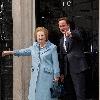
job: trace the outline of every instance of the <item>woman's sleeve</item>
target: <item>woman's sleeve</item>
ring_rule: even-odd
[[[53,68],[54,72],[54,77],[59,77],[60,75],[59,63],[58,58],[57,48],[56,45],[53,49],[52,54]]]
[[[14,50],[14,55],[17,56],[30,56],[31,54],[31,48],[33,47],[31,47],[27,48],[18,50]]]

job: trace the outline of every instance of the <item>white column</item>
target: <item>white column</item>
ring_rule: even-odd
[[[13,48],[15,49],[19,49],[29,47],[32,43],[34,39],[33,38],[33,32],[35,28],[35,0],[12,0],[12,9],[13,25]],[[13,100],[28,100],[28,88],[30,76],[31,60],[31,58],[29,57],[15,57],[14,55],[13,60]]]
[[[99,52],[100,52],[100,1],[99,3]],[[100,71],[100,59],[99,60],[99,73]],[[100,86],[100,77],[99,78],[99,86]],[[100,100],[100,92],[99,93],[99,100]],[[99,57],[100,57],[100,53],[99,53]],[[100,87],[99,87],[99,91],[100,91]],[[100,76],[100,72],[99,75]]]

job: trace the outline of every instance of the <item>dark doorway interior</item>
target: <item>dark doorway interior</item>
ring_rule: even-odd
[[[3,50],[12,50],[13,46],[13,28],[12,13],[12,0],[0,0],[0,100],[13,100],[13,58],[12,56],[2,57],[1,54]]]
[[[59,52],[59,39],[61,38],[61,34],[58,29],[57,24],[57,19],[60,17],[65,16],[69,17],[70,21],[75,23],[73,25],[79,29],[80,30],[83,37],[84,45],[84,52],[86,56],[87,64],[88,62],[89,69],[87,73],[87,78],[86,76],[87,83],[86,87],[87,89],[86,93],[87,99],[94,99],[99,100],[99,53],[99,32],[99,0],[36,0],[36,26],[42,26],[46,27],[49,31],[49,40],[58,46],[58,54]]]

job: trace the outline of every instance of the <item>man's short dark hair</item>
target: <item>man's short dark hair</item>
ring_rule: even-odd
[[[62,17],[58,19],[58,22],[62,20],[65,20],[67,24],[70,24],[70,22],[68,18],[66,17]]]

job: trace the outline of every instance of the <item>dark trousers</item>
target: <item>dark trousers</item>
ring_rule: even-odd
[[[85,83],[85,74],[86,73],[82,72],[77,74],[71,73],[70,72],[71,76],[75,90],[77,100],[86,100],[85,95],[86,90]]]
[[[62,100],[86,100],[85,95],[86,90],[85,81],[85,72],[75,73],[73,73],[69,72],[69,68],[68,71],[68,72],[65,78],[64,84],[65,84],[66,95],[65,96]]]

